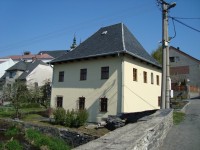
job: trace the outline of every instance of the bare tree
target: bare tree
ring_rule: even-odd
[[[4,87],[3,92],[3,99],[6,101],[10,101],[13,106],[15,110],[15,116],[16,118],[20,118],[20,110],[22,103],[26,103],[29,97],[29,92],[26,86],[25,82],[19,81],[17,81],[11,85],[6,85],[8,86]]]

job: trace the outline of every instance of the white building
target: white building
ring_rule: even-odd
[[[85,41],[73,50],[62,56],[55,59],[51,62],[54,66],[52,86],[51,103],[51,107],[55,108],[58,107],[62,107],[66,109],[86,109],[89,114],[88,122],[98,122],[110,115],[116,115],[122,113],[139,112],[149,110],[159,109],[158,99],[161,93],[161,66],[146,52],[142,46],[127,28],[124,24],[121,23],[105,27],[100,29]]]

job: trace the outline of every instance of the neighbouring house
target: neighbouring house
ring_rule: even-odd
[[[15,64],[13,60],[9,58],[3,58],[5,59],[1,58],[0,59],[0,78],[5,74],[5,70],[14,65]]]
[[[2,84],[1,90],[3,90],[3,87],[10,86],[12,86],[14,82],[19,81],[24,81],[29,89],[38,87],[44,85],[46,81],[51,82],[52,80],[52,76],[53,70],[51,66],[45,63],[40,60],[35,60],[31,62],[20,61],[11,67],[7,69],[5,75],[0,79],[0,83]]]
[[[172,86],[173,90],[178,91],[180,90],[181,91],[185,89],[185,90],[190,90],[188,91],[198,93],[200,88],[200,60],[199,60],[180,50],[180,47],[176,48],[172,46],[169,49],[170,68],[170,74],[172,82]],[[188,86],[191,88],[187,89],[186,89],[187,87]]]
[[[44,62],[48,62],[54,59],[55,58],[50,55],[46,53],[42,54],[43,53],[39,54],[31,54],[31,52],[27,51],[26,53],[25,51],[23,55],[15,55],[7,56],[7,58],[10,58],[16,63],[20,61],[23,61],[32,62],[33,58],[34,59],[40,60]]]
[[[64,54],[69,52],[69,50],[50,50],[48,51],[41,51],[36,55],[40,55],[47,54],[52,57],[55,58],[62,56]]]
[[[86,109],[89,114],[88,122],[99,122],[110,115],[117,115],[122,113],[139,112],[149,110],[159,109],[159,98],[161,94],[161,67],[156,60],[153,59],[145,50],[129,30],[123,23],[117,24],[101,28],[95,33],[77,47],[66,54],[53,60],[50,63],[54,65],[51,99],[51,107],[55,108],[58,107],[62,107],[67,110],[76,109]]]

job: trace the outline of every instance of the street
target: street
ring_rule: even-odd
[[[185,114],[186,112],[186,115],[185,120],[178,125],[174,125],[168,134],[164,141],[163,146],[159,149],[162,150],[200,150],[200,98],[196,99],[194,99],[190,100],[190,103],[186,109]]]

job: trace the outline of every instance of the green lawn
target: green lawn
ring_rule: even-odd
[[[185,117],[185,113],[181,112],[174,112],[173,115],[173,121],[175,125],[177,125],[181,123],[184,119]]]

